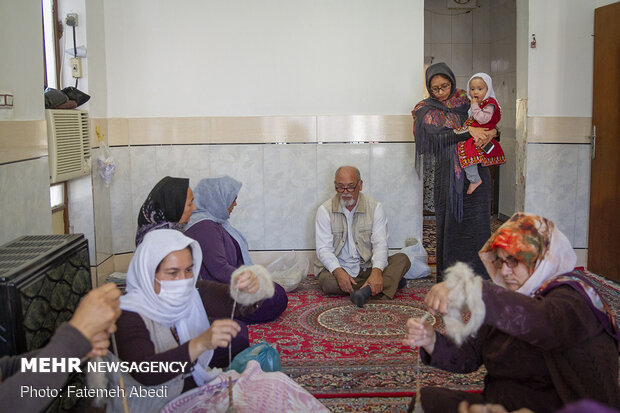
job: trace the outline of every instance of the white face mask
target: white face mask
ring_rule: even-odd
[[[159,299],[171,307],[183,307],[187,305],[191,293],[195,287],[194,284],[194,279],[192,276],[191,278],[179,280],[170,280],[162,281],[155,278],[155,281],[160,284],[160,291],[158,295]]]

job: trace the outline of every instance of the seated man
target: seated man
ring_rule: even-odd
[[[353,303],[362,308],[369,297],[381,294],[381,298],[393,298],[401,280],[410,267],[410,262],[406,254],[398,253],[388,258],[388,248],[387,241],[388,235],[386,215],[381,204],[372,198],[361,193],[363,183],[358,169],[352,166],[341,166],[335,173],[335,188],[337,193],[319,207],[316,216],[316,255],[322,265],[319,275],[319,285],[326,294],[349,294]]]

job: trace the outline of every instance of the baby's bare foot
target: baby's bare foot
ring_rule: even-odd
[[[477,187],[481,185],[482,181],[481,180],[475,183],[470,183],[467,192],[467,194],[472,194],[475,190]]]

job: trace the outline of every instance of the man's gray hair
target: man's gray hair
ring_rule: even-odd
[[[344,166],[340,166],[336,171],[334,177],[334,181],[336,181],[337,176],[342,169],[345,168],[353,168],[355,171],[357,175],[357,181],[359,182],[361,179],[361,174],[358,168],[354,166],[346,165],[342,165]]]

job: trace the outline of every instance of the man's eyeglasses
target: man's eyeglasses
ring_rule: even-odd
[[[340,185],[335,185],[335,190],[339,193],[347,192],[351,193],[354,192],[359,184],[359,180],[355,185],[350,184],[345,187],[346,186]]]
[[[502,259],[502,258],[498,256],[493,262],[495,266],[497,269],[501,269],[505,263],[509,268],[514,268],[518,265],[520,261],[516,258],[512,256],[508,256],[506,259]]]
[[[451,85],[451,83],[446,83],[440,86],[431,87],[431,91],[434,93],[438,93],[443,91],[446,90],[450,89]]]

